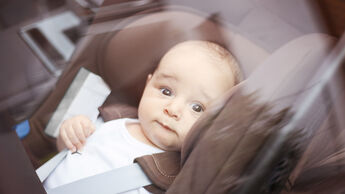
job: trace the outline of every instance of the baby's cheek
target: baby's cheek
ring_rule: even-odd
[[[190,124],[186,129],[181,132],[180,136],[180,140],[182,143],[185,139],[187,135],[190,131],[192,126],[192,124]]]
[[[190,130],[199,118],[200,118],[201,114],[197,115],[199,116],[192,116],[190,119],[188,131]]]
[[[191,130],[194,124],[195,124],[199,117],[191,117],[187,125],[186,126],[186,127],[183,133],[184,133],[184,137],[188,136],[187,135]]]

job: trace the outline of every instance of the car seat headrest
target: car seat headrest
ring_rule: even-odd
[[[296,98],[311,87],[308,83],[319,69],[327,55],[328,55],[336,42],[334,38],[328,35],[315,33],[302,36],[291,41],[282,47],[278,49],[268,57],[266,61],[257,68],[246,81],[246,85],[245,89],[247,93],[251,93],[255,92],[259,102],[267,102],[279,104],[279,108],[290,106],[296,101]]]

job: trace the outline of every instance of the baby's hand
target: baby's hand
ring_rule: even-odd
[[[95,130],[95,127],[91,120],[85,116],[81,115],[77,116],[75,116],[71,118],[64,121],[61,126],[60,129],[58,141],[59,142],[59,138],[60,140],[60,144],[62,143],[63,145],[59,145],[59,143],[58,144],[58,148],[62,146],[62,147],[66,147],[72,151],[73,152],[77,150],[81,150],[86,141],[86,138],[92,134]]]

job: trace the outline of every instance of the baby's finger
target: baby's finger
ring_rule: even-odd
[[[91,123],[91,125],[89,125],[89,135],[91,135],[95,130],[96,129],[94,124]]]
[[[75,133],[75,132],[72,126],[70,126],[67,131],[66,134],[67,132],[67,136],[74,146],[75,147],[80,150],[82,146],[82,145]]]
[[[69,139],[65,131],[66,130],[61,130],[60,133],[61,138],[63,141],[66,147],[73,152],[77,150],[75,148],[74,146],[70,140]]]
[[[83,127],[83,129],[86,139],[89,135],[90,137],[91,131],[90,133],[90,129],[87,125],[87,127]]]
[[[84,131],[84,127],[80,124],[82,123],[74,123],[73,128],[75,129],[74,131],[77,137],[83,146],[84,142],[85,144],[86,138]]]
[[[95,126],[93,124],[90,120],[85,120],[82,122],[83,130],[84,128],[84,133],[86,136],[87,137],[91,135],[95,130]]]

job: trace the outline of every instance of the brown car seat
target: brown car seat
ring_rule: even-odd
[[[178,42],[191,39],[198,39],[214,41],[226,47],[232,52],[239,62],[247,80],[231,91],[208,112],[193,128],[181,153],[181,163],[177,167],[165,160],[171,158],[180,159],[180,154],[170,153],[163,155],[146,156],[138,160],[156,186],[161,190],[170,193],[223,193],[237,190],[251,176],[248,172],[265,141],[288,122],[300,105],[300,101],[308,92],[313,83],[308,83],[319,69],[323,60],[329,52],[334,41],[331,37],[321,34],[313,34],[301,37],[292,41],[276,51],[270,54],[252,41],[245,38],[234,28],[221,21],[215,16],[204,16],[194,10],[189,10],[179,7],[170,8],[150,10],[132,17],[114,25],[113,31],[94,34],[101,25],[91,27],[89,33],[79,45],[71,63],[65,71],[58,83],[57,88],[30,120],[32,131],[24,142],[34,158],[39,158],[54,150],[54,140],[44,135],[44,128],[59,101],[79,68],[83,66],[102,76],[112,89],[112,93],[100,110],[106,121],[123,116],[134,116],[135,110],[127,108],[137,106],[145,81],[146,75],[152,71],[165,51]],[[301,179],[300,175],[308,166],[313,159],[304,155],[302,164],[298,159],[290,161],[299,162],[299,168],[293,172],[294,177],[292,181]],[[175,173],[180,172],[177,177],[164,182],[164,177],[160,168],[157,164],[165,166]],[[329,149],[321,156],[326,157],[337,152],[333,149]],[[297,140],[292,142],[299,142],[304,136],[297,138],[299,134],[295,134]],[[48,147],[45,152],[40,151],[43,145]],[[273,186],[274,180],[265,185]],[[112,114],[119,111],[123,114]],[[317,119],[325,119],[324,115]],[[318,158],[318,163],[323,158]],[[107,22],[106,26],[112,25]]]
[[[44,132],[45,127],[56,108],[80,67],[84,67],[95,73],[100,75],[110,85],[112,92],[106,101],[105,106],[100,107],[101,113],[105,120],[113,119],[119,117],[112,114],[114,109],[118,108],[122,112],[121,116],[134,116],[131,114],[136,112],[131,108],[128,113],[128,107],[136,107],[141,95],[147,75],[154,69],[163,53],[173,45],[181,41],[191,39],[198,39],[214,41],[228,48],[234,55],[240,63],[245,77],[249,76],[254,70],[268,55],[266,51],[256,44],[237,33],[235,29],[231,29],[224,24],[217,23],[215,16],[205,16],[198,12],[181,7],[164,7],[164,10],[160,8],[149,10],[129,18],[121,22],[113,21],[91,25],[86,36],[79,43],[76,50],[73,55],[70,63],[64,71],[56,85],[56,88],[30,119],[31,132],[23,141],[29,155],[34,163],[35,167],[40,166],[40,160],[56,150],[55,145],[55,139],[48,137]]]

